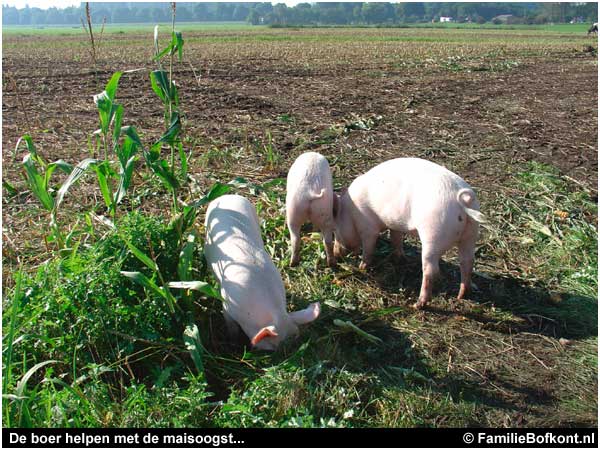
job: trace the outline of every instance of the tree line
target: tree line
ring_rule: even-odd
[[[447,2],[425,3],[418,2],[386,3],[373,2],[355,3],[336,2],[326,3],[302,3],[289,7],[283,3],[273,4],[269,2],[255,3],[232,2],[228,3],[201,3],[177,2],[177,22],[208,21],[243,21],[256,25],[392,25],[396,24],[439,21],[441,17],[449,17],[458,22],[472,22],[543,23],[554,22],[561,23],[573,21],[597,22],[597,2],[526,3],[453,3]],[[91,9],[93,22],[122,23],[147,23],[168,22],[171,18],[170,3],[138,2],[91,2]],[[40,9],[35,7],[18,8],[2,5],[2,25],[79,25],[85,14],[85,2],[76,7]]]

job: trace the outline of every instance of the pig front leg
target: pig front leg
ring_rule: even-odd
[[[240,326],[239,325],[227,312],[223,311],[227,332],[230,339],[234,340],[238,338],[240,330]]]
[[[431,299],[434,281],[439,272],[439,260],[441,255],[433,250],[429,244],[422,243],[422,270],[423,274],[422,278],[422,282],[419,299],[413,306],[414,308],[419,309],[423,308],[430,299]]]
[[[394,249],[394,254],[397,258],[401,260],[405,259],[405,255],[403,247],[404,236],[404,232],[394,230],[390,230],[390,236],[392,245]]]

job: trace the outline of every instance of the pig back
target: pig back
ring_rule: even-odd
[[[462,178],[438,164],[418,158],[397,158],[380,164],[357,178],[351,185],[348,191],[354,205],[364,214],[374,215],[387,228],[399,230],[414,230],[425,221],[438,214],[446,215],[449,209],[453,210],[459,208],[457,200],[457,192],[461,189],[470,187]]]
[[[262,240],[258,217],[255,208],[245,197],[238,195],[224,195],[211,202],[207,210],[205,223],[207,238],[207,242],[219,244],[220,241],[231,239],[239,239],[247,242],[253,246],[259,248],[263,248],[264,244]]]

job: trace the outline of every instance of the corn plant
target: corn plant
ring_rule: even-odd
[[[131,183],[134,166],[138,150],[143,147],[140,139],[134,128],[130,126],[122,127],[123,106],[115,102],[115,98],[119,80],[123,74],[122,72],[115,72],[107,84],[104,91],[94,96],[94,101],[98,109],[100,124],[100,128],[93,133],[101,139],[104,155],[104,160],[94,162],[89,164],[96,174],[101,192],[106,206],[113,218],[115,217],[117,205],[122,201]],[[118,172],[113,169],[109,156],[109,151],[117,155]]]
[[[72,173],[73,167],[62,159],[48,164],[39,154],[30,135],[25,135],[18,140],[16,146],[15,155],[24,142],[28,151],[23,158],[23,165],[26,181],[29,188],[45,209],[50,213],[50,231],[51,229],[50,241],[56,242],[60,249],[64,247],[64,239],[57,221],[57,211],[55,199],[53,195],[54,190],[50,185],[50,180],[53,173],[57,168],[68,174]]]
[[[176,32],[174,27],[176,4],[172,2],[172,20],[171,43],[160,51],[158,39],[158,24],[154,30],[154,44],[155,54],[154,59],[157,63],[158,69],[150,72],[150,79],[152,88],[163,104],[165,125],[166,131],[160,139],[151,146],[149,151],[144,154],[146,161],[152,170],[172,193],[174,214],[178,211],[177,198],[177,191],[180,187],[180,182],[176,173],[175,162],[176,149],[179,157],[180,167],[179,176],[184,182],[187,178],[188,162],[189,157],[184,151],[182,142],[179,136],[181,131],[181,116],[179,108],[179,96],[177,87],[173,80],[173,59],[176,52],[180,62],[182,62],[184,41],[181,32]],[[162,159],[160,155],[164,144],[170,149],[170,162]],[[164,70],[162,64],[162,58],[169,54],[169,71]]]

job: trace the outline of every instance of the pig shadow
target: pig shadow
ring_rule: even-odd
[[[263,357],[263,366],[224,381],[217,376],[211,375],[210,364],[207,364],[207,379],[210,389],[214,394],[210,401],[227,401],[233,385],[249,384],[261,377],[264,368],[283,365],[289,370],[300,370],[305,376],[308,389],[321,390],[335,378],[348,375],[360,380],[357,388],[372,398],[383,398],[388,390],[393,389],[401,393],[405,391],[421,395],[425,391],[439,394],[439,398],[449,398],[456,404],[464,402],[502,410],[510,414],[523,414],[529,412],[530,404],[551,405],[557,400],[551,395],[543,391],[517,385],[507,380],[494,380],[507,394],[501,397],[482,382],[469,379],[457,373],[444,374],[427,363],[430,357],[421,353],[414,345],[409,334],[400,330],[378,315],[378,310],[367,313],[360,311],[351,311],[322,304],[321,316],[314,322],[301,327],[299,335],[285,340],[276,352],[252,351],[257,360]],[[248,337],[240,336],[238,340],[231,341],[228,337],[225,324],[222,318],[212,317],[213,322],[217,325],[210,350],[230,359],[247,358],[250,347]],[[315,406],[315,414],[324,417],[335,417],[337,413],[326,401]],[[350,328],[339,326],[335,319],[354,324],[374,338],[366,338]],[[296,299],[297,305],[310,304],[309,300]],[[471,426],[485,425],[473,417]],[[389,314],[406,314],[400,310]],[[366,405],[366,409],[372,409],[372,405]]]
[[[441,258],[440,263],[440,274],[436,281],[432,299],[423,310],[443,315],[460,315],[505,333],[525,331],[556,338],[581,339],[598,335],[598,317],[597,298],[566,292],[560,294],[551,292],[543,285],[530,285],[517,278],[502,275],[484,276],[473,273],[473,282],[476,286],[464,301],[456,299],[460,282],[460,270],[459,265]],[[401,290],[409,300],[409,304],[416,302],[419,296],[422,274],[420,246],[407,242],[403,243],[406,257],[399,261],[393,254],[392,247],[388,239],[380,237],[377,244],[375,262],[366,274],[356,271],[356,276],[366,277],[388,293],[397,294]],[[485,313],[486,305],[509,312],[515,316],[515,320],[504,320],[500,323],[498,319]],[[359,258],[355,256],[345,262],[358,267]],[[477,255],[474,262],[477,271]]]

